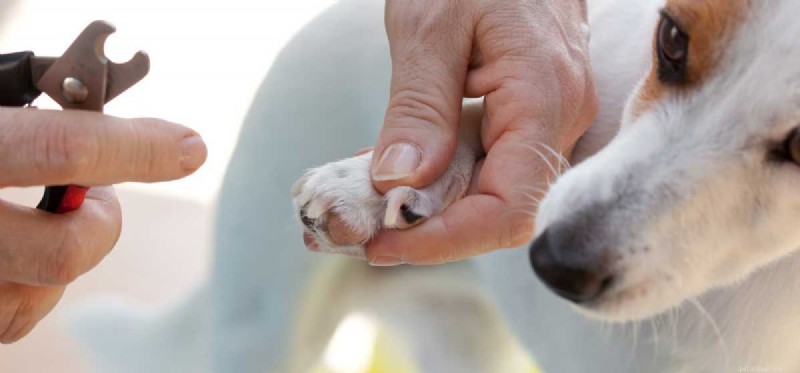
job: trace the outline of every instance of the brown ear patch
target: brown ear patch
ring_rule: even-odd
[[[652,65],[650,71],[635,95],[630,114],[636,117],[650,108],[670,90],[685,90],[702,84],[704,80],[713,75],[733,35],[741,25],[750,6],[750,0],[668,0],[663,10],[689,37],[686,79],[679,84],[666,85],[659,80],[658,73],[659,63],[656,39],[658,35],[658,26],[654,33]]]

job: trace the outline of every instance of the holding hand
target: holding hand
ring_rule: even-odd
[[[505,1],[485,0],[387,0],[385,14],[393,67],[389,106],[373,158],[372,177],[375,188],[384,193],[396,186],[426,187],[444,173],[453,158],[463,97],[485,97],[483,122],[480,130],[485,159],[479,162],[474,173],[470,195],[452,204],[443,213],[410,230],[384,230],[367,245],[367,260],[378,265],[413,264],[433,264],[462,259],[501,248],[519,246],[530,240],[534,231],[537,196],[541,197],[553,176],[547,163],[557,161],[537,154],[549,148],[568,156],[579,136],[591,125],[597,106],[588,57],[588,28],[584,1],[524,0]],[[345,227],[331,227],[333,237],[349,237]]]
[[[173,180],[190,175],[205,162],[207,152],[204,142],[197,133],[183,126],[157,119],[122,119],[86,111],[55,111],[8,108],[0,108],[0,186],[26,186],[74,184],[92,186],[81,209],[65,214],[53,214],[0,200],[0,343],[10,343],[22,338],[56,305],[67,285],[97,264],[115,245],[121,231],[121,211],[112,187],[94,187],[129,181],[150,182]]]

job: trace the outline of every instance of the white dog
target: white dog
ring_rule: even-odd
[[[578,148],[579,157],[590,154],[616,135],[603,149],[559,178],[539,206],[536,237],[529,256],[537,275],[555,292],[574,303],[584,314],[607,321],[641,320],[678,307],[687,300],[699,307],[698,315],[708,320],[683,320],[684,328],[708,321],[713,327],[700,333],[675,331],[671,352],[675,366],[690,372],[772,369],[800,372],[800,260],[791,253],[800,246],[800,74],[800,25],[796,20],[800,3],[788,0],[672,0],[666,1],[615,0],[590,2],[591,56],[601,102],[601,114]],[[447,173],[427,189],[396,188],[381,197],[369,182],[370,153],[310,170],[293,188],[297,213],[319,250],[360,255],[362,247],[336,247],[326,234],[326,218],[333,212],[366,237],[383,228],[406,228],[438,213],[463,194],[479,152],[465,136]],[[461,125],[475,133],[481,114],[465,114]],[[544,146],[536,155],[553,159]],[[707,293],[701,305],[694,298]],[[755,274],[762,266],[781,261]],[[481,359],[470,358],[473,367]]]
[[[131,316],[96,309],[83,318],[83,333],[107,371],[120,372],[304,372],[328,365],[338,328],[368,320],[391,345],[392,351],[412,361],[420,372],[517,372],[530,370],[529,351],[545,372],[800,372],[800,255],[792,251],[800,246],[800,195],[800,141],[795,134],[800,118],[800,1],[786,0],[589,0],[592,62],[601,106],[597,121],[577,146],[577,159],[598,153],[562,175],[541,204],[530,259],[541,281],[535,280],[525,250],[506,250],[465,262],[436,267],[372,268],[357,260],[315,256],[301,249],[300,231],[286,223],[291,207],[279,202],[302,169],[348,153],[373,141],[386,104],[389,63],[381,15],[384,4],[370,0],[344,0],[300,34],[275,63],[248,118],[221,197],[214,272],[208,286],[166,318],[139,313]],[[399,189],[383,197],[373,192],[368,179],[369,154],[313,169],[295,185],[295,216],[300,217],[322,251],[359,253],[360,247],[334,248],[325,234],[325,218],[332,209],[356,228],[371,234],[383,227],[404,228],[445,208],[454,197],[443,192],[468,180],[472,161],[481,152],[465,141],[447,175],[426,190]],[[363,352],[382,338],[374,333],[344,351]],[[463,134],[471,135],[479,108],[467,107]],[[558,171],[559,157],[543,147],[530,156],[549,158]]]

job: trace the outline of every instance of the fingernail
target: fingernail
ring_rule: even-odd
[[[196,170],[205,162],[207,154],[206,146],[199,134],[194,136],[188,137],[183,139],[180,144],[181,158],[181,165],[184,169],[191,170]]]
[[[410,175],[415,171],[419,164],[421,159],[421,154],[415,146],[407,143],[396,143],[385,149],[381,157],[377,167],[373,172],[373,179],[379,181],[389,181],[402,179]]]
[[[387,256],[379,256],[368,263],[373,266],[380,267],[396,266],[405,263],[401,259],[393,257]]]

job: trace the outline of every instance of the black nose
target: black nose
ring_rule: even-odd
[[[592,248],[587,248],[584,242],[582,247],[572,246],[582,244],[574,235],[581,233],[573,232],[569,229],[547,229],[532,244],[530,250],[530,259],[532,267],[539,278],[553,291],[562,297],[576,303],[584,303],[597,298],[611,285],[613,277],[606,262],[600,258],[606,257]]]

